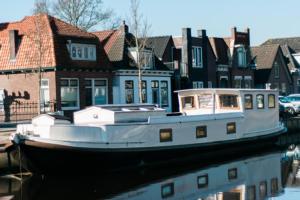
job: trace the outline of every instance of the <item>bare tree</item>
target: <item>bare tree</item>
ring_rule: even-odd
[[[46,14],[50,14],[50,2],[49,4],[48,0],[35,0],[34,5],[33,12],[32,10],[33,14],[39,14],[43,13]]]
[[[95,26],[100,24],[106,22],[111,19],[113,15],[113,11],[109,9],[103,9],[103,5],[102,0],[57,0],[54,4],[53,9],[53,13],[59,18],[75,26],[84,30],[88,30]]]
[[[131,13],[130,20],[130,25],[135,37],[136,58],[136,63],[138,70],[138,81],[139,89],[139,102],[142,103],[142,79],[143,67],[147,65],[149,60],[148,61],[147,57],[144,52],[146,48],[147,39],[150,26],[147,21],[139,11],[140,7],[140,0],[131,0],[130,15]]]

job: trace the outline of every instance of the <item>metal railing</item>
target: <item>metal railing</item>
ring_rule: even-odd
[[[0,105],[0,123],[7,122],[13,122],[17,123],[21,121],[26,121],[31,119],[39,114],[38,109],[39,111],[39,107],[37,102],[21,102],[15,101],[11,103],[5,103]],[[48,102],[46,103],[42,103],[40,107],[41,110],[40,113],[56,112],[57,111],[55,102]]]

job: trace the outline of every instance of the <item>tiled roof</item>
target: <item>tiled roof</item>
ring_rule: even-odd
[[[229,48],[227,44],[223,38],[211,37],[210,36],[209,40],[216,58],[218,64],[222,64],[227,65],[229,64],[228,55]]]
[[[277,44],[282,45],[280,46],[287,45],[296,52],[300,52],[300,37],[291,37],[289,38],[280,38],[270,39],[263,43],[262,45]]]
[[[86,32],[60,20],[44,14],[37,15],[26,17],[22,20],[18,22],[10,23],[0,24],[0,70],[11,70],[30,69],[37,68],[41,65],[42,68],[53,67],[51,68],[60,67],[93,68],[98,67],[105,68],[109,68],[110,64],[104,51],[97,37],[90,33]],[[74,39],[75,42],[81,42],[91,44],[95,44],[97,47],[97,62],[93,61],[76,61],[71,59],[67,48],[67,44],[70,40],[72,43]],[[20,44],[15,61],[10,61],[9,30],[17,30],[20,40]],[[41,63],[39,63],[39,52],[43,52],[42,54]],[[39,50],[39,43],[41,48],[42,51]],[[41,38],[38,36],[40,31]]]
[[[151,37],[147,38],[147,46],[154,49],[154,54],[160,58],[162,58],[165,52],[167,46],[172,37],[170,36],[159,36],[155,37]]]
[[[288,65],[288,67],[290,71],[294,71],[298,68],[300,68],[299,64],[298,63],[292,55],[295,52],[287,45],[282,45],[280,46],[283,53],[289,60]]]
[[[264,69],[272,69],[273,65],[274,62],[279,49],[279,45],[275,44],[276,45],[264,45],[256,47],[252,47],[251,50],[252,54],[252,58],[256,60],[256,68],[257,70]]]

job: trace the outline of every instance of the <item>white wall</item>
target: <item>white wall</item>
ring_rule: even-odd
[[[134,75],[117,75],[114,77],[113,84],[113,103],[116,104],[124,104],[126,103],[125,98],[125,80],[132,80],[134,84],[134,103],[139,103],[138,84],[138,76]],[[169,112],[173,111],[172,110],[171,91],[171,84],[170,77],[168,76],[144,76],[143,75],[142,80],[147,81],[147,103],[152,103],[152,94],[151,81],[159,81],[159,95],[161,95],[160,86],[161,88],[161,81],[167,81],[168,83],[168,107],[164,108]]]

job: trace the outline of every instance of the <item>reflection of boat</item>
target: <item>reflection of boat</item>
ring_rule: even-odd
[[[153,105],[114,105],[94,106],[74,113],[74,125],[59,116],[42,115],[33,119],[31,124],[18,126],[17,132],[13,137],[13,141],[18,143],[25,154],[38,168],[50,170],[57,169],[61,171],[64,167],[68,170],[84,167],[91,168],[98,164],[95,169],[104,168],[110,169],[115,167],[164,162],[168,162],[177,159],[188,159],[192,156],[206,154],[211,151],[218,149],[222,151],[240,145],[250,144],[252,148],[258,147],[259,142],[268,142],[272,143],[274,138],[286,130],[279,122],[277,91],[265,90],[210,89],[199,89],[178,91],[180,109],[180,113],[166,113],[164,109],[158,108]]]
[[[265,199],[266,197],[277,196],[283,191],[281,180],[281,154],[277,152],[225,163],[212,165],[208,167],[200,169],[184,171],[182,175],[169,175],[176,170],[171,167],[155,171],[147,171],[140,173],[137,171],[125,173],[116,173],[112,175],[85,178],[79,177],[51,177],[45,176],[41,179],[34,177],[25,182],[23,189],[23,199],[41,199],[45,200],[50,199],[110,199],[123,200],[128,199],[132,200],[145,199],[204,199],[215,200],[220,199],[224,200]]]

